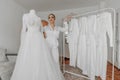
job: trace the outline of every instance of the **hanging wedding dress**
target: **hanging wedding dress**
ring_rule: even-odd
[[[110,46],[113,47],[113,34],[112,21],[112,17],[111,13],[107,12],[103,12],[105,13],[98,14],[97,16],[97,20],[96,35],[96,41],[97,45],[96,49],[97,47],[96,51],[97,49],[96,64],[97,64],[96,67],[97,68],[96,73],[97,76],[101,76],[102,80],[106,80],[106,76],[107,62],[107,51],[108,53],[107,49],[108,51],[107,46],[107,38],[106,34],[107,32],[110,39]]]
[[[78,44],[78,49],[77,62],[77,67],[83,70],[83,74],[87,74],[86,70],[87,68],[86,58],[87,56],[87,45],[86,41],[87,39],[86,35],[87,23],[87,17],[81,17],[80,19],[79,17],[79,22],[80,32],[79,30],[80,33],[78,39],[79,37],[78,41],[79,39]]]
[[[71,21],[69,25],[69,33],[67,37],[67,42],[69,43],[68,46],[69,44],[70,56],[70,66],[76,67],[77,55],[77,49],[78,49],[76,45],[78,44],[79,28],[78,21],[77,19],[71,19]],[[68,25],[67,24],[67,26],[68,26]]]
[[[22,40],[20,49],[18,55],[15,67],[13,74],[11,78],[11,80],[64,80],[64,78],[60,70],[59,66],[55,64],[50,53],[47,46],[43,36],[42,32],[40,32],[40,24],[41,26],[40,22],[41,22],[39,17],[35,15],[35,11],[33,10],[31,10],[30,13],[24,15],[23,18],[23,27],[22,32],[26,34],[23,34],[22,36]],[[26,30],[27,28],[27,32]]]
[[[83,73],[84,74],[89,76],[91,80],[95,80],[95,76],[96,62],[96,39],[95,35],[96,27],[96,15],[92,15],[88,17],[80,17],[79,20],[80,33],[79,37],[78,48],[77,63],[77,67],[81,69],[82,69]]]
[[[87,41],[86,39],[87,49],[87,53],[86,57],[84,57],[86,60],[87,68],[86,69],[87,75],[92,79],[90,80],[95,80],[95,76],[96,66],[96,39],[95,35],[96,27],[96,15],[92,15],[88,17],[88,19],[87,23],[88,21],[87,25],[88,25],[86,29],[86,33]]]

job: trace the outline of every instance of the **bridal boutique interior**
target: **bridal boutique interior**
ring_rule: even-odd
[[[48,16],[50,13],[54,13],[56,17],[56,24],[63,27],[68,27],[68,31],[64,32],[65,33],[60,33],[59,38],[59,48],[60,64],[61,70],[66,80],[120,80],[120,4],[119,6],[120,1],[118,0],[59,0],[61,1],[55,0],[4,0],[0,0],[0,11],[1,9],[0,16],[0,80],[10,80],[11,76],[13,72],[20,44],[20,39],[22,24],[22,18],[23,14],[28,13],[30,9],[32,9],[36,10],[37,14],[40,18],[44,20],[48,20]],[[67,25],[63,25],[65,19],[66,23],[67,21]]]

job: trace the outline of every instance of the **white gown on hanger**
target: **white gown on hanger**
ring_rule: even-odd
[[[88,21],[87,25],[88,25],[86,29],[86,33],[87,41],[86,39],[87,45],[86,43],[87,48],[86,52],[87,50],[87,54],[85,58],[86,59],[87,67],[86,72],[87,70],[87,75],[92,79],[90,80],[95,80],[95,76],[96,66],[96,38],[95,34],[96,30],[96,15],[92,15],[88,17],[88,19],[87,23]]]
[[[22,40],[20,48],[17,59],[15,67],[13,74],[11,78],[11,80],[64,80],[64,78],[60,70],[59,66],[55,64],[50,53],[47,46],[42,33],[40,31],[40,20],[41,22],[40,18],[35,15],[31,15],[29,12],[29,14],[25,14],[23,17],[23,27],[22,31],[24,34],[22,36]],[[26,30],[27,28],[27,32]],[[24,35],[26,36],[23,36]]]
[[[87,74],[86,69],[87,71],[87,55],[88,57],[87,52],[87,42],[86,44],[87,39],[86,35],[87,23],[87,17],[81,17],[79,20],[80,29],[80,33],[78,39],[79,37],[78,41],[79,39],[78,44],[78,49],[77,62],[77,67],[83,70],[83,74]]]
[[[78,46],[77,48],[78,43],[79,29],[78,20],[76,19],[71,19],[70,25],[69,28],[69,33],[67,37],[67,40],[69,44],[67,45],[69,45],[70,57],[70,65],[74,67],[76,67],[77,58],[77,54]]]
[[[113,33],[112,22],[112,18],[111,13],[107,12],[103,12],[105,13],[98,14],[97,17],[97,22],[96,31],[96,35],[97,49],[96,48],[97,52],[96,63],[97,64],[96,69],[97,67],[96,74],[97,76],[101,76],[102,80],[106,80],[106,73],[107,69],[106,71],[107,67],[107,55],[108,51],[106,50],[108,50],[107,45],[107,38],[106,34],[108,33],[108,35],[110,39],[110,46],[113,47]]]
[[[78,48],[77,63],[77,68],[78,66],[81,70],[82,68],[83,74],[84,74],[89,76],[91,80],[95,80],[95,76],[96,64],[96,39],[95,35],[96,25],[96,15],[94,15],[87,17],[83,17],[79,18],[80,33],[79,37]]]

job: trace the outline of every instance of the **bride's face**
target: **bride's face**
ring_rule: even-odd
[[[48,19],[50,23],[50,24],[54,24],[55,22],[55,16],[54,15],[50,15],[49,14]]]

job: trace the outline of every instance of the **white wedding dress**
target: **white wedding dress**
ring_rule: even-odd
[[[23,16],[23,24],[22,35],[22,39],[20,48],[17,59],[15,67],[13,74],[11,78],[11,80],[64,80],[64,78],[60,70],[60,67],[54,62],[52,57],[47,46],[43,36],[42,32],[40,32],[40,18],[32,13],[28,13]]]

